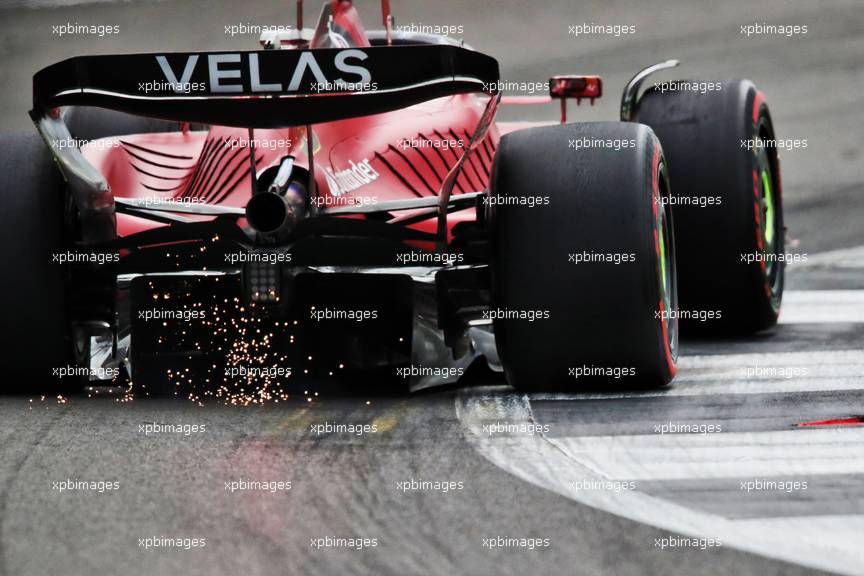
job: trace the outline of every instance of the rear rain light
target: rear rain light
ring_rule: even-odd
[[[602,96],[602,80],[600,76],[553,76],[550,80],[549,84],[550,88],[550,96],[554,99],[566,99],[575,98],[578,105],[582,98],[589,98],[593,106],[594,100]]]
[[[864,416],[849,416],[849,417],[819,420],[803,422],[797,424],[796,427],[824,427],[847,426],[860,426],[864,425]]]

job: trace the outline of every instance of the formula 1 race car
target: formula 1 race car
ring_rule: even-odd
[[[784,235],[779,167],[770,113],[762,94],[747,80],[719,82],[709,91],[682,80],[640,90],[648,75],[677,65],[671,60],[640,71],[623,90],[620,122],[566,123],[567,101],[602,97],[602,80],[596,76],[555,76],[548,97],[502,96],[497,61],[449,37],[395,31],[388,0],[382,2],[384,30],[365,31],[350,0],[326,1],[315,29],[303,29],[301,8],[297,30],[265,30],[258,51],[80,56],[47,67],[34,75],[32,118],[40,134],[4,134],[0,140],[0,244],[6,268],[0,293],[3,304],[2,361],[5,373],[59,389],[127,378],[148,395],[268,399],[281,397],[293,377],[336,378],[360,372],[389,375],[415,389],[455,380],[479,357],[520,390],[576,389],[596,385],[662,386],[675,376],[680,325],[685,333],[747,333],[775,325],[782,296]],[[562,124],[494,122],[499,106],[543,104],[561,101]]]

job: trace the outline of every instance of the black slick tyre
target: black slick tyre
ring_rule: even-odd
[[[3,307],[3,323],[0,335],[0,367],[3,375],[2,393],[69,393],[80,389],[81,378],[62,376],[74,367],[74,357],[66,312],[66,284],[68,272],[64,266],[54,261],[54,256],[66,250],[68,246],[64,231],[65,197],[63,180],[44,142],[37,133],[0,133],[0,235],[0,258],[5,272],[0,275],[0,301]]]
[[[781,182],[774,131],[768,107],[763,96],[749,80],[721,82],[718,90],[660,92],[652,88],[640,99],[634,121],[650,125],[662,143],[669,166],[678,250],[679,280],[682,330],[683,334],[744,334],[772,327],[777,323],[782,297],[786,262]]]
[[[674,377],[677,357],[677,322],[669,310],[676,310],[675,251],[671,216],[661,199],[670,194],[661,146],[649,127],[634,124],[611,122],[576,124],[529,129],[505,135],[495,157],[489,212],[492,249],[492,312],[497,345],[508,381],[520,390],[577,389],[591,387],[663,386]],[[533,322],[527,312],[535,311]]]

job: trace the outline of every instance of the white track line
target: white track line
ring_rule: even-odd
[[[39,9],[52,8],[58,8],[82,5],[102,3],[121,3],[117,0],[5,0],[5,2],[0,2],[0,6],[4,9],[21,8]]]
[[[468,440],[489,461],[517,477],[581,503],[638,522],[692,537],[719,538],[723,545],[805,566],[847,574],[864,574],[864,548],[861,544],[861,529],[864,517],[856,515],[799,519],[785,518],[733,520],[678,504],[670,500],[643,493],[637,490],[576,490],[571,483],[630,479],[610,476],[606,468],[610,462],[599,460],[567,443],[574,440],[551,439],[541,436],[491,436],[483,432],[483,424],[497,421],[526,424],[534,423],[528,398],[508,393],[509,388],[504,387],[498,392],[487,393],[463,389],[456,397],[456,412]],[[622,436],[615,441],[623,459],[635,459],[628,471],[642,478],[658,463],[656,454],[644,455],[637,445],[628,446],[628,437]],[[765,454],[752,452],[759,446],[771,446],[770,438],[756,432],[750,436],[746,454],[757,457]],[[802,430],[800,436],[802,443],[809,439],[824,448],[826,435]],[[864,440],[864,431],[854,431],[850,434],[836,435],[837,439],[853,441],[856,434],[858,447]],[[745,435],[737,435],[739,444]],[[860,449],[854,457],[862,458]]]
[[[864,350],[846,350],[840,351],[795,352],[691,356],[679,358],[679,373],[669,388],[658,390],[610,393],[552,394],[530,394],[530,400],[578,401],[591,400],[613,400],[628,398],[681,396],[703,396],[721,394],[759,394],[857,390],[864,389]]]
[[[456,412],[468,440],[488,460],[517,477],[581,503],[639,522],[688,536],[720,539],[724,545],[808,567],[848,574],[864,574],[863,515],[819,515],[819,501],[812,502],[815,516],[733,519],[674,502],[674,491],[655,496],[639,491],[638,481],[768,478],[864,473],[864,428],[811,429],[695,435],[630,435],[557,438],[540,435],[495,436],[483,431],[483,425],[493,422],[535,424],[528,396],[515,395],[505,386],[496,392],[462,390],[456,399]],[[607,394],[531,394],[533,400],[590,400],[659,396],[695,396],[864,390],[864,349],[853,350],[692,356],[681,358],[678,378],[669,390]],[[781,324],[864,322],[864,291],[789,291],[785,295]],[[574,487],[606,480],[635,480],[636,490],[587,490]],[[864,262],[864,248],[861,253],[826,255],[825,262]]]
[[[704,435],[692,434],[662,434],[549,438],[550,442],[596,470],[602,470],[612,478],[635,480],[668,480],[781,476],[805,476],[825,474],[864,474],[864,427],[848,428],[793,430],[773,432],[713,433]]]
[[[784,324],[807,323],[864,323],[864,290],[815,290],[811,291],[790,291],[784,292],[779,323]]]
[[[864,268],[864,246],[836,250],[809,255],[807,262],[793,263],[789,265],[791,269],[816,268],[826,267],[835,268],[850,268],[857,269]]]

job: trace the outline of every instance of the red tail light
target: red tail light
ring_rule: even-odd
[[[602,96],[602,79],[598,76],[555,76],[550,79],[550,97],[557,99],[565,99],[576,98],[578,105],[582,98],[590,98],[592,105],[595,99]]]

